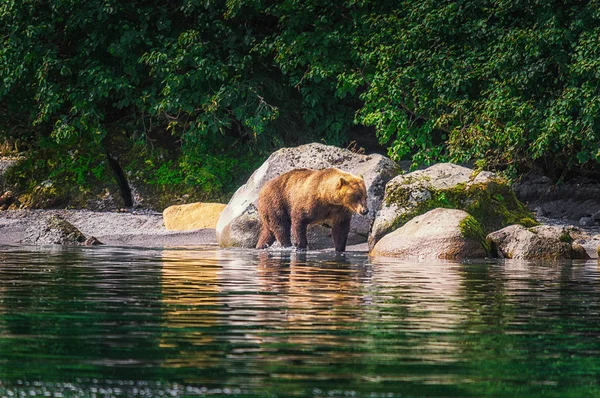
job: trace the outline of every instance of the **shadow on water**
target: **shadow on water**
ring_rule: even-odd
[[[32,391],[77,395],[145,395],[358,396],[381,394],[388,396],[577,396],[598,394],[597,376],[600,370],[599,277],[597,262],[541,263],[507,262],[453,263],[448,262],[420,263],[368,258],[364,255],[311,252],[218,250],[214,248],[147,250],[127,248],[98,248],[42,249],[6,247],[0,253],[0,395]]]

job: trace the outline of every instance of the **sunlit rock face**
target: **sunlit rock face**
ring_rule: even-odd
[[[226,205],[219,203],[197,203],[170,206],[163,211],[163,218],[166,230],[185,231],[199,229],[215,228],[221,213]]]
[[[365,242],[376,214],[381,205],[386,183],[398,174],[400,170],[396,163],[381,155],[366,155],[355,153],[346,149],[315,143],[292,148],[283,148],[273,153],[250,177],[246,183],[238,189],[222,213],[216,226],[217,240],[222,247],[256,247],[261,224],[256,207],[259,191],[266,182],[286,172],[299,168],[305,168],[318,170],[333,167],[364,177],[368,195],[368,216],[353,215],[350,233],[348,240],[349,244]],[[329,236],[330,229],[317,225],[309,228],[309,249],[320,249],[332,247],[332,242]]]

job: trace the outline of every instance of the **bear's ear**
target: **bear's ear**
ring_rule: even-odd
[[[337,184],[337,188],[339,189],[343,187],[344,186],[349,184],[348,182],[344,177],[340,177],[340,178]]]

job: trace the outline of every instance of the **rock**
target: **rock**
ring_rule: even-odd
[[[590,259],[591,257],[587,252],[586,248],[582,245],[578,243],[573,243],[572,246],[572,255],[571,255],[573,259]]]
[[[485,239],[479,223],[465,211],[453,209],[438,208],[429,211],[422,215],[415,217],[399,228],[385,236],[377,242],[370,255],[424,260],[429,259],[449,259],[486,258],[486,250],[484,246]]]
[[[485,234],[513,223],[523,223],[530,226],[536,224],[532,213],[521,203],[516,198],[507,182],[490,172],[476,172],[469,168],[447,163],[433,165],[426,169],[398,176],[387,183],[382,206],[375,219],[369,238],[369,247],[373,248],[379,239],[388,233],[403,225],[412,218],[437,207],[461,209],[472,215],[480,224]]]
[[[165,226],[167,230],[173,230],[182,231],[198,229],[215,228],[221,213],[226,206],[225,204],[217,203],[194,203],[181,205],[171,206],[163,210],[163,218]]]
[[[586,255],[580,258],[598,258],[598,247],[600,244],[600,235],[596,235],[592,236],[586,231],[580,228],[571,226],[567,226],[566,228],[569,234],[573,239],[573,249],[576,245],[582,247],[586,254]]]
[[[391,160],[381,155],[364,155],[354,153],[348,150],[316,143],[291,148],[284,148],[277,151],[270,156],[265,163],[252,174],[246,183],[238,189],[222,213],[216,227],[217,240],[222,247],[236,246],[250,248],[256,245],[260,228],[260,221],[256,208],[256,203],[259,191],[265,183],[273,178],[293,169],[299,168],[322,169],[330,167],[336,167],[344,171],[363,176],[368,192],[368,202],[369,214],[365,216],[353,215],[349,243],[360,237],[365,241],[369,233],[374,217],[381,204],[386,183],[400,172],[399,167]],[[319,234],[322,241],[329,240],[329,247],[333,246],[331,239],[322,232],[326,230],[313,227],[309,233]],[[314,241],[309,238],[309,248],[314,248]]]
[[[56,215],[52,215],[45,220],[41,225],[33,225],[28,230],[27,236],[22,242],[39,245],[57,244],[60,245],[78,245],[86,241],[86,237],[75,227],[61,217]]]
[[[595,222],[593,218],[589,216],[584,216],[579,219],[579,225],[584,227],[588,226],[592,226],[595,225]]]
[[[96,237],[92,236],[88,238],[82,244],[82,245],[87,246],[93,246],[100,245],[104,245],[104,243],[100,242]]]
[[[512,225],[489,234],[486,239],[490,245],[492,255],[501,258],[529,260],[553,260],[583,258],[590,258],[581,245],[577,243],[573,244],[573,239],[567,227],[543,225],[531,228],[526,228],[521,225]]]

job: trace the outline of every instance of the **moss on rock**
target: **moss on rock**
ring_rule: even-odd
[[[481,243],[488,254],[490,251],[490,247],[486,239],[486,236],[482,229],[480,224],[473,216],[469,215],[459,223],[459,227],[461,232],[462,237],[475,240]]]
[[[489,172],[476,173],[469,169],[454,165],[440,164],[419,172],[416,176],[406,175],[392,181],[386,188],[386,193],[380,219],[375,222],[369,241],[371,247],[384,235],[402,226],[415,217],[436,208],[446,208],[463,210],[470,214],[479,224],[484,235],[512,224],[519,224],[529,228],[538,225],[532,212],[528,210],[524,204],[519,201],[506,181]]]
[[[520,224],[527,227],[538,225],[532,212],[527,209],[516,197],[508,185],[496,183],[488,184],[460,184],[450,189],[430,189],[422,188],[417,190],[429,192],[430,199],[419,202],[410,200],[415,188],[408,186],[401,186],[386,198],[386,202],[410,210],[399,216],[393,225],[392,230],[397,228],[416,216],[424,213],[435,208],[451,208],[465,210],[479,222],[484,233],[488,233],[511,224]]]

